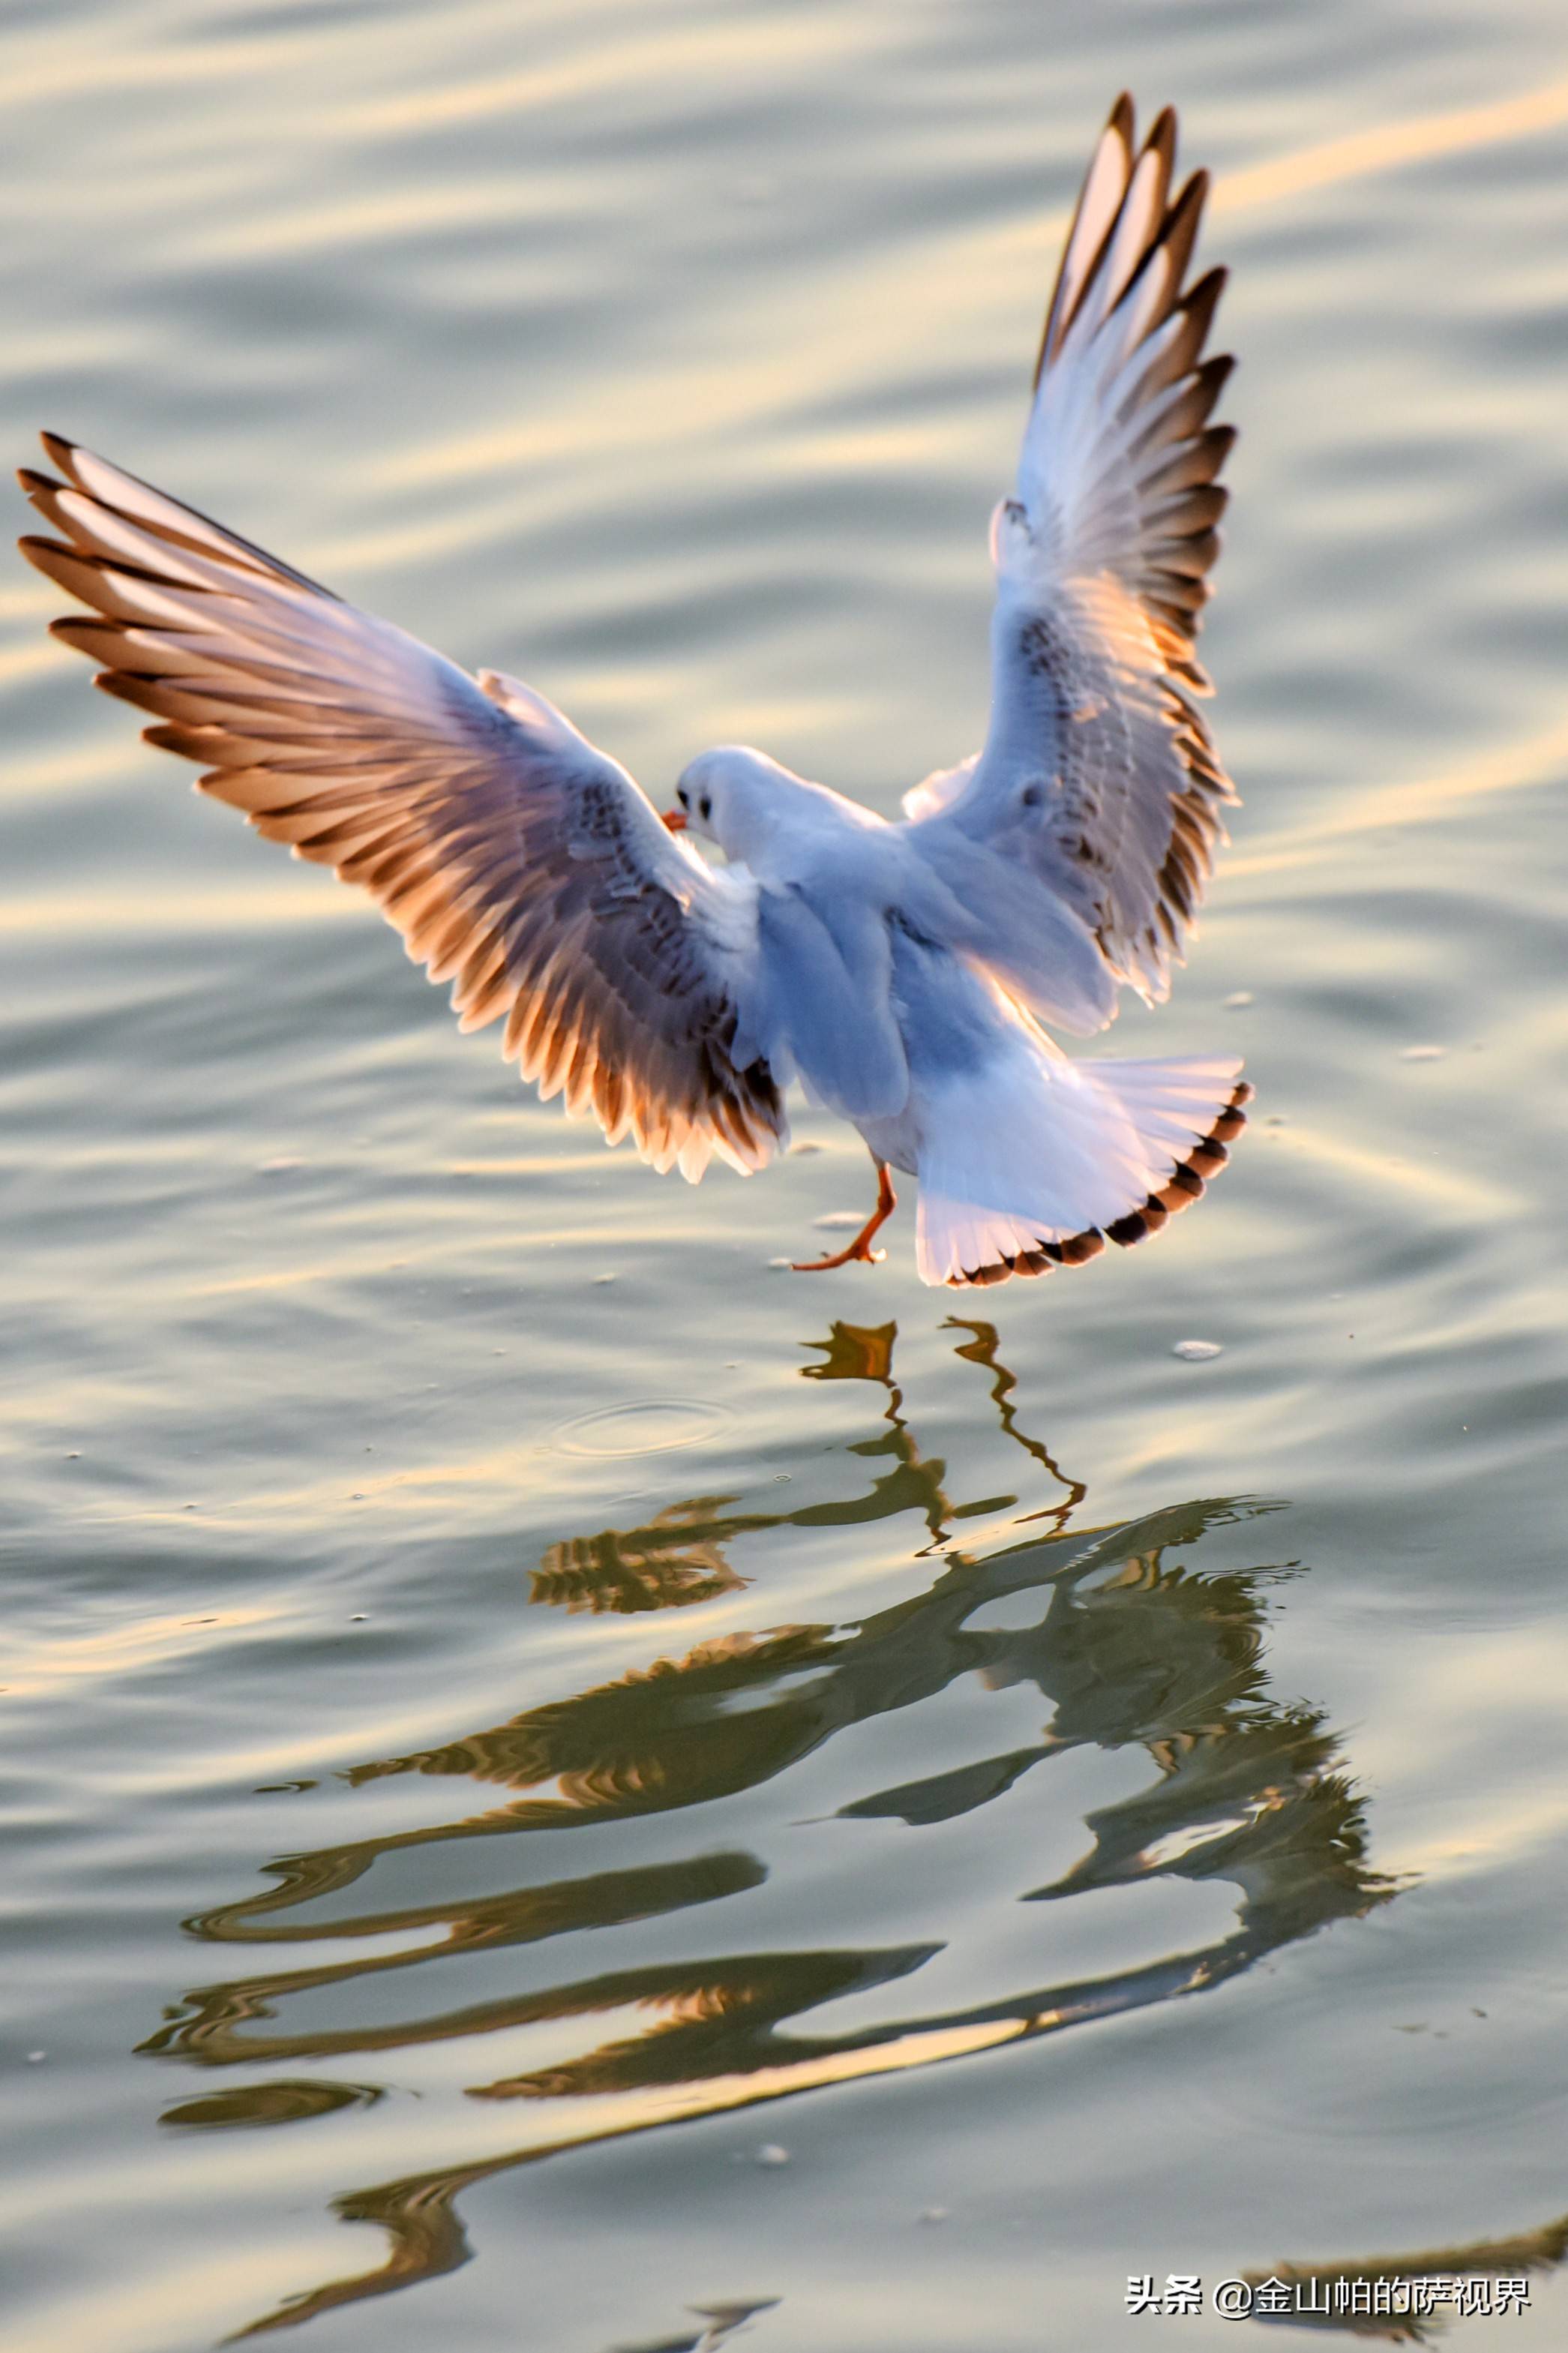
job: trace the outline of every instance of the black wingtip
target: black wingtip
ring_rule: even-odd
[[[1144,151],[1161,153],[1168,167],[1173,163],[1177,142],[1178,124],[1175,109],[1167,104],[1159,112],[1150,128],[1144,142]]]

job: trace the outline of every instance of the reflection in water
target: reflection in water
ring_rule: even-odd
[[[180,2105],[164,2112],[162,2121],[166,2125],[206,2127],[288,2124],[358,2105],[372,2105],[383,2096],[380,2087],[335,2083],[314,2077],[307,2080],[273,2079],[262,2084],[240,2086]]]
[[[614,2353],[713,2353],[731,2333],[757,2314],[774,2308],[780,2300],[772,2297],[750,2302],[687,2307],[701,2325],[695,2332],[688,2331],[676,2338],[663,2338],[651,2345],[614,2348]]]
[[[724,1557],[721,1539],[740,1525],[770,1525],[721,1516],[721,1507],[737,1500],[731,1496],[696,1497],[663,1509],[645,1526],[628,1531],[610,1529],[592,1537],[574,1537],[548,1548],[531,1579],[531,1598],[536,1602],[563,1605],[570,1611],[631,1613],[706,1602],[747,1584]]]
[[[1405,2344],[1430,2344],[1457,2320],[1499,2316],[1506,2309],[1493,2283],[1527,2283],[1531,2275],[1558,2269],[1568,2252],[1567,2214],[1540,2228],[1510,2238],[1380,2258],[1279,2265],[1268,2274],[1252,2272],[1243,2274],[1257,2294],[1274,2282],[1291,2291],[1291,2303],[1326,2307],[1270,2314],[1255,2309],[1252,2316],[1264,2326],[1286,2325]],[[1436,2286],[1430,2312],[1411,2311],[1411,2282]],[[1380,2285],[1385,2287],[1391,2310],[1381,2311]]]
[[[988,1373],[1001,1429],[1053,1482],[1049,1505],[1014,1521],[1017,1539],[977,1557],[954,1543],[952,1530],[1019,1499],[954,1500],[945,1463],[921,1455],[893,1376],[894,1327],[834,1326],[805,1377],[880,1389],[880,1427],[846,1450],[871,1472],[844,1497],[777,1514],[736,1511],[733,1497],[686,1497],[634,1531],[604,1531],[552,1546],[534,1581],[534,1599],[592,1611],[679,1607],[742,1584],[726,1549],[750,1532],[847,1526],[915,1514],[933,1572],[924,1589],[853,1624],[800,1623],[731,1633],[427,1750],[363,1762],[347,1777],[355,1786],[404,1774],[455,1778],[513,1795],[472,1815],[283,1860],[268,1890],[189,1923],[208,1943],[289,1947],[291,1964],[194,1989],[143,2050],[210,2066],[324,2060],[524,2029],[548,2029],[548,2058],[472,2084],[470,2097],[520,2105],[520,2137],[500,2153],[344,2195],[337,2211],[391,2233],[383,2268],[326,2285],[254,2324],[264,2330],[455,2267],[468,2253],[454,2201],[471,2182],[564,2148],[989,2048],[1219,1985],[1279,1947],[1387,1900],[1394,1889],[1367,1868],[1362,1810],[1319,1712],[1271,1697],[1263,1662],[1267,1590],[1290,1569],[1210,1570],[1173,1557],[1268,1506],[1196,1501],[1088,1534],[1069,1528],[1084,1493],[1018,1425],[991,1325],[955,1320],[958,1355]],[[1020,1901],[1058,1904],[1089,1890],[1173,1878],[1231,1883],[1239,1892],[1233,1929],[1212,1942],[1078,1981],[1043,1980],[961,2010],[921,2008],[921,1973],[942,1943],[729,1952],[725,1931],[698,1925],[705,1909],[760,1886],[770,1867],[741,1844],[635,1867],[558,1873],[493,1895],[343,1909],[326,1902],[414,1851],[546,1830],[576,1833],[731,1800],[731,1836],[748,1820],[744,1802],[848,1728],[931,1703],[961,1683],[978,1721],[989,1694],[1032,1683],[1049,1708],[1039,1737],[895,1787],[851,1788],[816,1835],[854,1835],[832,1825],[895,1817],[917,1831],[978,1810],[1070,1749],[1142,1747],[1153,1768],[1146,1786],[1090,1815],[1084,1855],[1047,1885],[1018,1884]],[[584,1973],[575,1946],[551,1977],[519,1966],[515,1989],[455,2008],[421,2008],[426,1964],[689,1912],[694,1914],[689,1954]],[[180,2126],[285,2120],[302,2084],[276,2083],[172,2110]],[[828,2002],[906,1985],[898,2016],[831,2032],[795,2024]],[[299,1967],[302,1947],[374,1940],[365,1957]],[[360,2085],[311,2083],[318,2106],[364,2097]],[[370,2004],[353,2000],[373,1977],[395,1980]]]
[[[730,1564],[723,1546],[743,1534],[789,1527],[866,1525],[912,1509],[923,1515],[934,1543],[945,1542],[949,1523],[1012,1506],[1018,1499],[1009,1494],[954,1506],[941,1485],[946,1465],[923,1463],[901,1414],[902,1397],[892,1377],[891,1358],[897,1326],[860,1327],[838,1324],[826,1342],[813,1344],[826,1361],[801,1368],[808,1379],[876,1382],[888,1391],[887,1433],[847,1448],[853,1455],[891,1458],[895,1468],[863,1497],[779,1514],[742,1514],[724,1509],[739,1499],[730,1496],[696,1497],[668,1506],[641,1528],[574,1538],[549,1548],[531,1581],[531,1599],[581,1610],[626,1613],[704,1601],[749,1583]],[[950,1317],[945,1326],[972,1335],[954,1353],[995,1375],[992,1394],[1005,1434],[1022,1446],[1065,1492],[1065,1499],[1032,1517],[1049,1517],[1060,1525],[1084,1497],[1082,1485],[1063,1476],[1043,1445],[1018,1430],[1009,1396],[1016,1382],[995,1360],[996,1333],[990,1324]]]

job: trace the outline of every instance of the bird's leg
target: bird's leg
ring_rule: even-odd
[[[836,1253],[810,1262],[792,1262],[792,1271],[827,1271],[855,1261],[874,1264],[885,1260],[886,1252],[870,1249],[871,1240],[896,1207],[897,1198],[890,1180],[888,1163],[875,1158],[879,1179],[878,1202],[869,1219],[849,1244]]]

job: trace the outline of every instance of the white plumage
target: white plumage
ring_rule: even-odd
[[[1215,480],[1233,436],[1209,420],[1230,362],[1202,355],[1223,277],[1185,283],[1206,184],[1200,173],[1173,199],[1175,120],[1161,114],[1140,149],[1126,98],[1116,104],[1090,164],[1047,314],[1015,495],[995,510],[992,719],[982,752],[911,791],[896,825],[742,747],[701,754],[663,823],[632,778],[531,687],[486,670],[475,676],[87,450],[46,435],[59,478],[25,471],[23,486],[61,536],[23,540],[27,557],[90,609],[54,629],[101,664],[99,685],[158,714],[148,739],[204,764],[201,788],[241,809],[258,830],[368,889],[470,1029],[504,1018],[504,1051],[549,1095],[695,1182],[714,1155],[750,1174],[786,1138],[784,1093],[792,1080],[858,1128],[879,1166],[879,1211],[831,1265],[863,1258],[892,1202],[889,1165],[919,1176],[919,1271],[928,1282],[993,1282],[1140,1239],[1198,1194],[1244,1119],[1237,1061],[1069,1062],[1040,1024],[1091,1033],[1113,1018],[1120,986],[1162,999],[1234,799],[1197,705],[1210,689],[1194,651],[1225,496]],[[689,826],[727,854],[716,870],[678,837]]]

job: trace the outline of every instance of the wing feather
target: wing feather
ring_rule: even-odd
[[[980,847],[1064,903],[1090,928],[1111,978],[1161,999],[1225,836],[1220,811],[1236,799],[1198,703],[1213,691],[1194,650],[1227,495],[1216,480],[1236,437],[1210,420],[1233,362],[1203,354],[1226,275],[1216,269],[1187,286],[1208,180],[1195,173],[1173,198],[1176,118],[1166,109],[1138,148],[1131,100],[1118,99],[1089,167],[1047,318],[1016,496],[998,509],[992,528],[999,592],[993,630],[994,699],[987,743],[975,763],[918,789],[905,800],[912,845],[953,881]]]
[[[26,470],[22,486],[59,538],[25,538],[22,552],[89,611],[53,624],[55,634],[101,666],[98,685],[154,716],[146,739],[205,766],[198,788],[238,808],[257,830],[368,890],[434,981],[448,981],[463,1030],[504,1019],[503,1051],[547,1097],[563,1092],[569,1113],[595,1115],[612,1144],[630,1133],[644,1158],[697,1178],[712,1154],[748,1172],[771,1157],[785,1132],[780,1092],[764,1057],[729,1050],[750,1020],[757,954],[756,892],[748,876],[717,874],[666,830],[633,780],[531,689],[490,672],[474,677],[210,521],[73,444],[43,437],[62,479]]]

